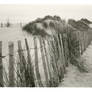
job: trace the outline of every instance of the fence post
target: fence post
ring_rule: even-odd
[[[81,51],[81,56],[83,52],[83,43],[82,39],[83,35],[82,37],[82,32],[80,32],[80,39]]]
[[[54,86],[54,80],[55,82],[54,77],[55,75],[56,77],[55,68],[54,70],[55,67],[53,63],[53,58],[52,54],[50,41],[47,39],[48,48],[49,52],[50,62],[50,66],[51,76],[50,85],[51,87]]]
[[[9,87],[14,87],[15,85],[15,79],[14,76],[15,78],[14,73],[14,44],[11,42],[9,42]]]
[[[50,81],[52,77],[50,65],[48,58],[48,56],[46,55],[48,55],[46,47],[46,44],[44,40],[43,41],[43,46],[45,51],[45,55],[46,57],[48,69],[50,80],[48,81]]]
[[[4,86],[3,81],[3,68],[2,55],[2,41],[0,41],[0,87],[3,87]]]
[[[57,61],[55,59],[55,53],[53,51],[53,45],[52,47],[53,43],[53,42],[48,40],[48,42],[50,53],[48,54],[50,54],[52,69],[53,67],[53,78],[51,82],[53,83],[52,86],[57,86],[58,85],[59,77],[57,71],[58,71],[57,68],[56,63]]]
[[[86,50],[86,35],[87,35],[85,31],[84,33],[84,50]]]
[[[36,76],[38,83],[40,87],[44,87],[43,86],[41,79],[40,73],[39,70],[38,57],[37,45],[37,41],[35,36],[34,38],[34,45],[35,49],[34,47],[35,53],[35,66]]]
[[[47,67],[45,58],[43,45],[43,40],[40,36],[39,38],[40,44],[41,49],[40,47],[42,60],[44,70],[46,82],[46,86],[49,86],[49,82],[48,75]]]
[[[67,33],[63,35],[63,34],[60,35],[62,47],[62,51],[65,63],[66,66],[68,66],[69,62],[68,64],[69,60],[69,42],[70,38],[68,38],[68,34]],[[64,36],[65,36],[65,37],[64,38]],[[64,41],[64,42],[63,43],[63,41]]]
[[[57,72],[59,76],[59,66],[62,66],[60,65],[61,61],[59,64],[59,52],[58,43],[57,39],[58,41],[58,39],[53,36],[53,42],[52,40],[53,48],[53,53],[55,61],[56,66],[57,68]]]
[[[78,34],[79,46],[79,50],[81,56],[81,39],[80,32],[79,30]]]
[[[26,38],[25,41],[27,52],[27,60],[29,72],[30,79],[29,80],[29,84],[31,87],[35,87],[35,78],[34,80],[35,76],[34,73],[34,69],[32,65],[31,57],[29,48],[28,43]]]
[[[61,51],[63,60],[63,62],[67,62],[67,66],[66,64],[67,67],[69,62],[67,61],[65,61],[64,50],[62,38],[62,36],[63,35],[59,34],[60,38],[61,47]],[[69,54],[69,50],[67,50],[68,52],[67,53]],[[68,47],[66,48],[68,49]],[[68,45],[68,42],[67,43]],[[68,58],[69,58],[69,57],[68,56]]]
[[[19,65],[18,63],[19,68],[19,72],[16,72],[20,74],[17,74],[17,75],[19,79],[19,86],[25,87],[26,85],[27,87],[26,82],[25,76],[26,66],[26,61],[23,51],[21,44],[21,41],[19,39],[18,44],[18,49],[19,61]]]
[[[61,34],[57,34],[58,44],[59,51],[60,59],[61,66],[60,69],[60,74],[61,72],[59,79],[60,77],[60,82],[63,77],[64,79],[64,74],[66,71],[66,69],[65,69],[67,65],[67,62],[69,61],[67,61],[68,47],[67,44],[69,43],[65,43],[63,44],[62,39],[62,35]],[[64,45],[67,46],[67,48],[66,49],[62,46]],[[65,53],[66,51],[67,53]],[[65,49],[65,52],[64,51]],[[66,56],[67,57],[65,57],[65,56]],[[66,58],[66,61],[65,59]]]
[[[56,46],[58,49],[59,56],[58,61],[55,61],[59,63],[57,64],[58,70],[59,83],[61,80],[63,76],[64,78],[64,66],[63,68],[64,65],[62,55],[60,43],[60,40],[58,36],[58,32],[56,35],[57,46],[56,44]],[[54,45],[54,47],[55,47],[55,46]]]

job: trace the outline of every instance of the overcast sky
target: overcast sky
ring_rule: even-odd
[[[28,22],[33,20],[39,17],[44,17],[46,15],[53,15],[51,16],[55,15],[59,15],[61,18],[66,19],[71,18],[78,19],[83,18],[87,18],[91,20],[92,20],[92,5],[0,5],[0,21],[3,21],[4,22],[9,19],[10,21],[15,22]]]

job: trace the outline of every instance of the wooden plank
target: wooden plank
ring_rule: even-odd
[[[57,46],[55,46],[55,40],[54,40],[54,37],[53,37],[52,41],[50,41],[50,43],[51,45],[50,45],[51,47],[50,47],[52,52],[52,56],[53,56],[53,63],[55,67],[55,71],[57,71],[57,78],[58,78],[58,65],[57,65],[58,60],[60,59],[58,58],[58,60],[56,59],[56,50],[55,50],[57,48]],[[58,49],[58,54],[59,54],[59,49]],[[58,57],[59,57],[59,56]]]
[[[59,46],[57,38],[53,36],[53,41],[52,42],[53,50],[52,48],[54,57],[57,70],[57,73],[59,74],[59,66],[61,66],[60,63],[62,62],[59,62],[59,58],[60,54],[59,56],[59,51],[58,44]],[[58,76],[59,76],[59,75],[58,75]]]
[[[2,55],[2,41],[0,41],[0,87],[3,87],[4,86],[3,81],[3,68]]]
[[[63,49],[64,49],[63,46],[62,42],[61,44],[62,38],[61,40],[60,34],[57,34],[58,43],[59,53],[59,59],[61,60],[59,60],[61,64],[59,65],[61,65],[60,69],[60,73],[59,77],[61,79],[59,79],[61,82],[62,78],[64,78],[65,69],[66,67],[65,62],[67,61],[65,61]]]
[[[25,79],[26,75],[25,77],[26,73],[25,75],[27,69],[26,68],[26,61],[23,51],[21,43],[20,39],[18,42],[18,51],[19,59],[19,63],[18,65],[19,67],[18,66],[19,70],[18,71],[20,72],[16,72],[20,74],[17,74],[17,75],[19,79],[19,85],[20,87],[24,87],[29,86],[25,84],[27,84],[26,81],[26,77]]]
[[[64,47],[63,47],[62,34],[59,34],[59,37],[60,37],[60,43],[61,43],[61,53],[62,53],[62,59],[64,64],[64,68],[65,66],[68,66],[69,61],[65,61],[65,56],[64,56]],[[67,54],[69,54],[69,49],[67,45]],[[67,44],[68,44],[68,41]],[[65,63],[65,62],[67,62]],[[68,58],[69,58],[69,57]],[[67,63],[67,64],[66,64]]]
[[[80,39],[81,51],[81,55],[83,53],[82,42],[82,32],[80,32]]]
[[[15,78],[14,73],[14,46],[13,42],[9,42],[9,87],[14,87],[15,85],[15,79],[14,76]]]
[[[67,34],[59,34],[60,38],[61,48],[62,56],[64,67],[64,73],[65,71],[65,67],[68,66],[68,65],[69,60],[68,62],[69,55],[68,57],[69,53],[69,45],[68,47],[69,43],[68,41],[69,41],[67,38]]]
[[[59,56],[59,60],[55,62],[58,62],[58,65],[57,65],[59,69],[59,74],[58,72],[59,76],[59,80],[60,82],[63,76],[64,78],[64,66],[63,68],[64,64],[62,56],[61,48],[60,44],[60,40],[58,36],[58,34],[56,34],[57,44],[57,46],[56,46],[58,49]]]
[[[80,33],[81,35],[80,31],[78,31],[78,35],[79,47],[79,52],[81,56],[81,37]]]
[[[28,85],[31,87],[35,87],[35,80],[34,69],[32,64],[30,52],[27,40],[26,38],[25,41],[27,52],[27,59],[28,65],[29,77],[30,75],[28,82],[29,80]]]
[[[48,41],[48,42],[50,53],[48,54],[50,54],[52,69],[53,67],[53,81],[51,81],[55,83],[51,85],[53,86],[57,86],[58,84],[59,78],[58,74],[57,70],[58,72],[56,64],[57,61],[55,59],[55,54],[53,49],[54,49],[53,45],[53,41],[51,40],[52,41]]]
[[[48,74],[46,62],[44,51],[43,44],[44,41],[43,40],[40,36],[39,39],[40,45],[41,49],[40,47],[41,52],[42,62],[44,70],[45,77],[46,81],[46,86],[49,86],[49,80],[48,76],[49,78]]]
[[[46,45],[45,41],[43,41],[43,46],[45,51],[45,55],[46,57],[48,70],[50,79],[51,81],[52,76],[50,64],[49,62],[50,62],[48,58],[48,55]]]
[[[85,32],[84,36],[85,42],[84,40],[84,45],[85,49],[83,50],[86,50],[86,43],[87,35],[86,37],[87,33]]]
[[[53,87],[54,85],[54,79],[55,73],[56,75],[54,68],[53,70],[53,66],[54,66],[52,62],[53,60],[52,51],[51,50],[50,43],[50,39],[48,40],[47,38],[47,41],[49,53],[48,55],[49,55],[50,60],[49,64],[50,62],[50,67],[51,75],[51,79],[49,83],[50,83],[50,87]]]
[[[37,45],[37,41],[35,36],[34,39],[34,44],[35,56],[35,66],[36,76],[38,83],[39,86],[42,87],[43,87],[42,81],[41,80],[41,76],[39,70],[39,66],[38,62],[39,64],[38,59],[38,54]]]

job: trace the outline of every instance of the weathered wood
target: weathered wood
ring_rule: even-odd
[[[48,58],[48,55],[46,45],[45,41],[43,39],[43,45],[45,52],[45,54],[47,62],[48,71],[50,79],[51,81],[52,76],[50,64],[49,62],[50,62]]]
[[[84,51],[84,32],[82,32],[82,55]]]
[[[27,52],[27,57],[28,69],[29,73],[28,71],[29,75],[29,78],[27,86],[28,85],[32,87],[35,87],[35,80],[34,69],[32,64],[30,52],[27,40],[26,38],[25,41]]]
[[[60,73],[59,76],[59,80],[60,82],[62,78],[64,78],[65,69],[66,67],[66,63],[64,63],[68,61],[65,61],[64,53],[64,49],[63,51],[64,47],[63,49],[62,39],[60,35],[61,34],[57,34],[57,38],[59,51],[59,57],[60,65],[59,63],[60,67],[60,71],[59,69]],[[65,48],[65,50],[66,50],[66,49]],[[68,52],[67,51],[67,53],[68,53]]]
[[[25,77],[26,73],[25,75],[26,71],[26,61],[23,51],[21,44],[21,41],[19,39],[18,44],[18,49],[19,61],[19,65],[18,63],[19,69],[19,74],[17,74],[19,79],[19,86],[24,87],[28,86],[26,84],[26,78]]]
[[[86,32],[84,32],[84,52],[86,49],[86,44],[85,46],[86,42]]]
[[[53,67],[53,78],[52,83],[53,81],[52,86],[57,86],[58,84],[59,77],[57,71],[58,71],[57,68],[56,64],[54,51],[53,48],[53,42],[52,41],[48,41],[49,49],[50,53],[48,54],[50,54],[52,69]]]
[[[58,45],[59,45],[56,37],[53,36],[52,47],[53,47],[52,51],[53,49],[53,53],[55,61],[55,63],[57,68],[57,72],[59,75],[59,66],[62,66],[60,65],[61,61],[59,64],[59,50]]]
[[[82,37],[82,33],[80,31],[80,43],[81,47],[80,45],[81,49],[80,47],[81,51],[81,55],[83,52],[83,46]]]
[[[62,57],[61,55],[63,64],[64,71],[63,71],[65,74],[66,70],[65,68],[68,66],[69,60],[69,49],[68,44],[67,37],[65,38],[65,42],[63,46],[63,38],[62,34],[59,34],[60,41],[61,53]],[[66,46],[65,48],[63,47]]]
[[[81,56],[81,37],[80,32],[78,32],[78,36],[79,44],[79,52]]]
[[[59,34],[61,46],[61,50],[63,62],[65,65],[65,62],[68,64],[69,62],[70,61],[65,61],[65,57],[64,56],[64,49],[63,45],[62,36],[63,35]],[[67,54],[69,54],[69,49],[68,51],[69,48],[67,46]],[[67,43],[68,45],[68,42]],[[69,59],[69,56],[68,57]],[[67,65],[66,65],[66,66],[67,66]]]
[[[67,39],[67,34],[59,34],[61,46],[62,57],[63,61],[64,71],[65,73],[65,67],[68,66],[69,58],[69,39]]]
[[[55,40],[54,39],[51,41],[50,42],[51,46],[50,44],[51,48],[50,46],[51,50],[53,59],[53,63],[55,68],[55,71],[57,71],[56,76],[57,74],[57,78],[58,80],[58,68],[57,61],[59,60],[56,60],[56,56],[55,47]],[[57,46],[56,45],[56,47],[57,47]],[[59,54],[59,51],[58,52]],[[59,56],[58,55],[58,57],[59,57]],[[58,82],[59,81],[57,81],[57,82]]]
[[[11,42],[9,42],[9,87],[14,87],[15,85],[15,79],[14,76],[15,78],[14,73],[14,44]]]
[[[0,41],[0,87],[3,87],[4,86],[3,81],[3,68],[2,55],[2,41]]]
[[[58,71],[59,83],[61,81],[61,77],[64,76],[64,72],[62,71],[64,71],[63,64],[63,60],[61,51],[60,42],[57,34],[56,33],[56,38],[55,42],[57,42],[57,45],[53,47],[57,47],[58,48],[58,52],[59,56],[57,62],[56,60],[57,64],[58,70],[57,73]]]
[[[40,44],[41,49],[40,47],[42,60],[44,71],[46,82],[46,86],[49,86],[49,80],[48,76],[49,78],[48,74],[46,62],[44,51],[43,44],[43,40],[40,36],[39,38]]]
[[[41,76],[39,71],[39,67],[38,62],[39,64],[38,60],[39,62],[38,58],[38,54],[37,45],[37,41],[35,36],[34,38],[34,44],[35,56],[35,66],[36,76],[38,83],[40,87],[44,87],[43,86],[41,79]]]
[[[49,52],[48,53],[50,59],[50,63],[49,61],[50,65],[51,77],[50,82],[49,80],[50,86],[50,87],[54,86],[54,80],[55,82],[54,78],[56,75],[55,70],[53,68],[54,66],[52,62],[53,62],[53,58],[51,49],[50,45],[50,41],[47,39],[48,48]]]

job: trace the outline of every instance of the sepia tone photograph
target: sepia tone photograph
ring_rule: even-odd
[[[92,5],[77,5],[63,4],[59,5],[55,4],[54,5],[50,4],[47,5],[43,4],[11,4],[0,4],[0,87],[61,87],[59,88],[66,87],[92,87]]]

